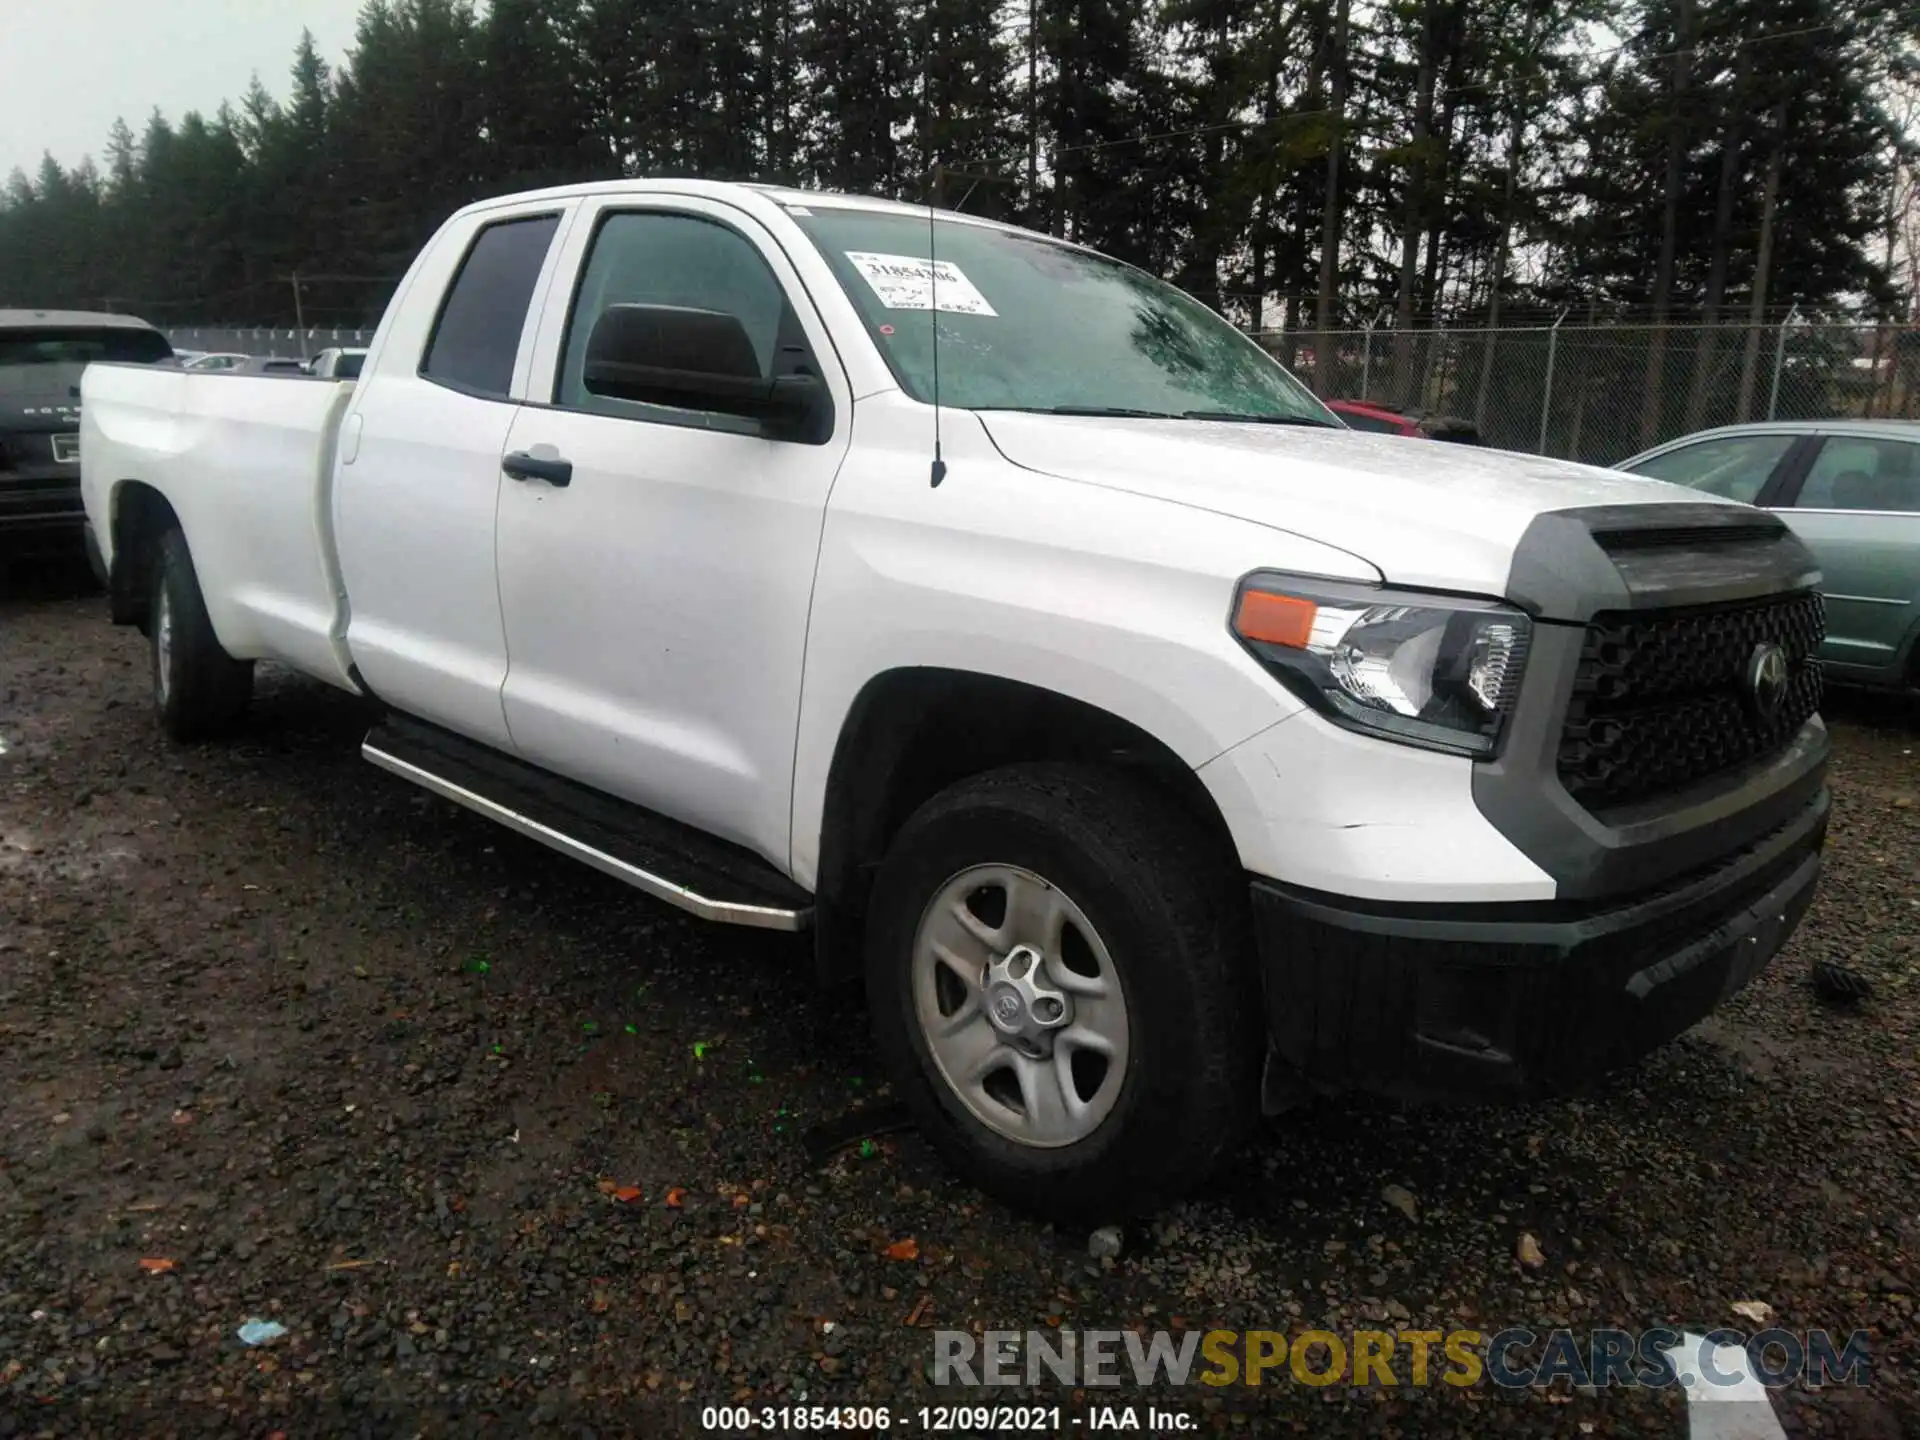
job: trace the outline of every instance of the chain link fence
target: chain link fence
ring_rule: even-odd
[[[1811,321],[1792,313],[1780,323],[1663,326],[1608,324],[1402,330],[1380,327],[1333,331],[1259,331],[1259,341],[1327,399],[1366,400],[1389,408],[1450,415],[1471,421],[1490,446],[1611,465],[1661,441],[1712,426],[1751,420],[1853,417],[1920,419],[1920,325]],[[168,332],[175,349],[233,352],[272,358],[302,358],[328,346],[365,347],[373,330],[182,327]]]
[[[243,354],[260,358],[303,359],[322,349],[337,347],[355,348],[368,346],[374,332],[370,329],[296,329],[209,327],[189,326],[166,329],[166,333],[173,349],[213,353]]]
[[[1259,341],[1327,399],[1365,400],[1394,409],[1444,414],[1472,421],[1488,445],[1607,465],[1667,439],[1716,425],[1768,419],[1920,418],[1920,326],[1807,320],[1795,314],[1769,325],[1557,325],[1513,328],[1259,332]]]

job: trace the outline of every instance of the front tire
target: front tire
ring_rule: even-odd
[[[869,914],[867,978],[877,1045],[922,1130],[955,1169],[1008,1203],[1063,1219],[1109,1219],[1148,1209],[1201,1182],[1246,1132],[1257,1103],[1262,1030],[1257,980],[1249,960],[1244,893],[1237,867],[1175,801],[1121,773],[1062,763],[1009,767],[962,781],[929,801],[902,827],[878,875]]]
[[[155,708],[163,730],[176,741],[196,741],[229,731],[248,707],[252,691],[253,662],[233,659],[221,646],[210,621],[184,536],[177,528],[166,531],[158,541],[147,627],[151,657]]]

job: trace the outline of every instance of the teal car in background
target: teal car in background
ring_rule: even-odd
[[[1674,440],[1621,463],[1619,469],[1773,510],[1812,550],[1822,568],[1828,635],[1819,655],[1830,680],[1920,693],[1920,422],[1835,420],[1755,423],[1705,431]]]

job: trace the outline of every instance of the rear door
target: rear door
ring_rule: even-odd
[[[569,205],[481,213],[435,243],[395,302],[390,329],[359,385],[341,435],[334,503],[336,538],[349,606],[347,644],[362,678],[382,702],[504,749],[512,746],[499,698],[508,663],[495,568],[496,511],[502,478],[500,466],[533,338],[529,315],[548,275]],[[438,303],[418,303],[423,287]]]
[[[1809,545],[1820,565],[1827,608],[1827,640],[1821,658],[1859,679],[1891,683],[1898,677],[1920,617],[1920,442],[1893,437],[1828,434],[1821,437],[1803,476],[1775,501],[1778,515]]]

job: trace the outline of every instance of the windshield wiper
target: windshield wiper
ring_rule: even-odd
[[[1181,418],[1199,420],[1276,425],[1293,425],[1320,428],[1340,428],[1325,421],[1305,416],[1258,414],[1252,414],[1218,410],[1199,409],[1182,412]]]
[[[1081,417],[1179,419],[1185,417],[1176,412],[1120,407],[1064,405],[1060,406],[987,406],[982,409]]]
[[[1251,414],[1222,410],[1198,409],[1176,412],[1113,406],[1062,405],[1029,407],[1011,406],[980,407],[987,409],[1078,417],[1175,419],[1311,426],[1321,428],[1341,428],[1328,422],[1302,416]]]

